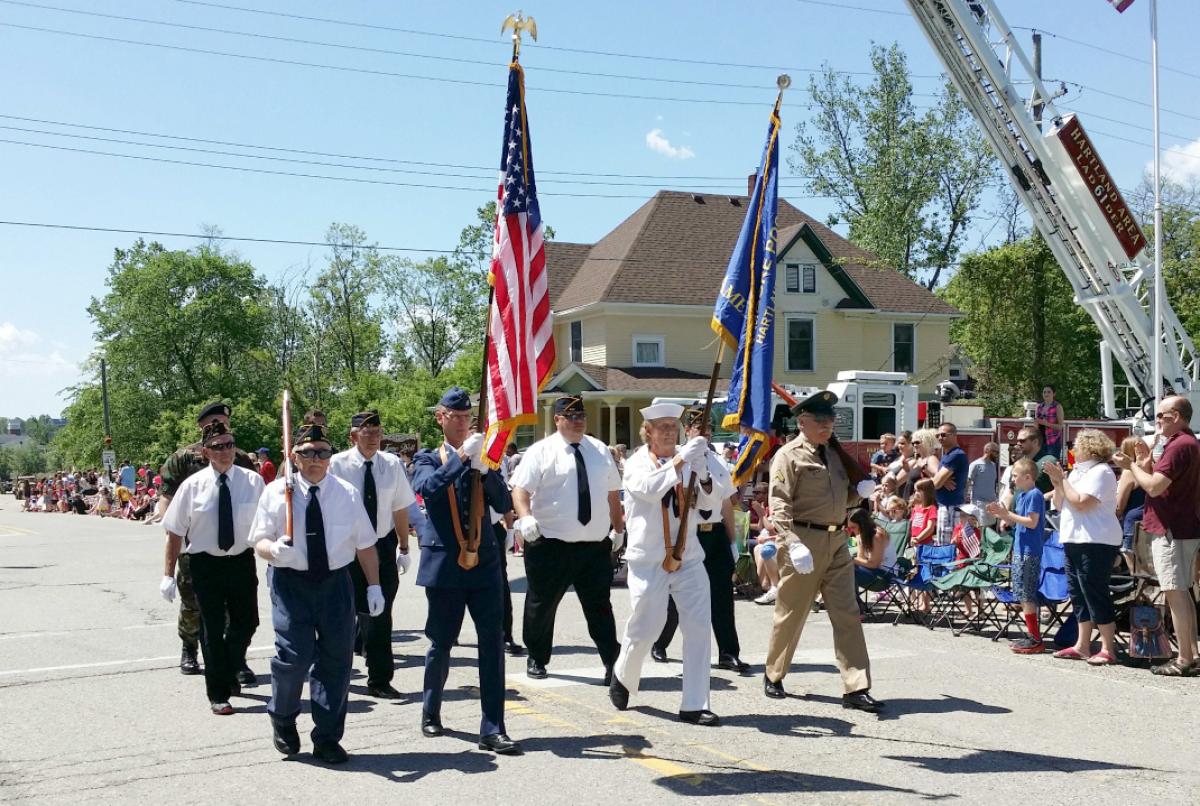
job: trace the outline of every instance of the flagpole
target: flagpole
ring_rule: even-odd
[[[681,565],[686,548],[686,539],[690,512],[695,507],[697,499],[698,474],[693,472],[689,481],[679,515],[680,520],[675,542],[671,552],[663,559],[663,568],[669,572],[675,570]],[[706,438],[711,435],[711,414],[716,390],[723,361],[725,342],[724,338],[718,338],[718,345],[714,364],[710,378],[701,424],[701,435]],[[784,91],[790,86],[791,80],[788,75],[780,75],[777,79],[778,92],[773,111],[773,117],[778,117]],[[743,383],[749,382],[744,378]]]
[[[1157,27],[1157,0],[1150,0],[1150,14],[1152,81],[1153,129],[1153,171],[1154,193],[1153,223],[1154,229],[1154,270],[1153,341],[1154,350],[1152,365],[1154,379],[1153,390],[1155,406],[1163,397],[1162,349],[1163,333],[1163,307],[1166,293],[1163,272],[1163,260],[1162,207],[1161,192],[1159,78]]]

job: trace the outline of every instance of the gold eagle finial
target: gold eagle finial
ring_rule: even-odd
[[[522,11],[518,10],[515,14],[510,15],[502,22],[501,34],[508,30],[512,29],[513,61],[517,59],[520,49],[522,32],[526,32],[535,42],[537,38],[537,27],[534,18],[523,16]]]

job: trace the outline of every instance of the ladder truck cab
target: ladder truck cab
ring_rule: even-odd
[[[1076,115],[1059,112],[1041,79],[992,0],[904,0],[999,160],[1006,168],[1013,187],[1073,288],[1075,301],[1087,311],[1099,330],[1104,417],[1116,419],[1113,367],[1114,358],[1141,399],[1143,416],[1160,380],[1165,394],[1183,394],[1200,410],[1200,363],[1194,344],[1166,299],[1161,301],[1161,326],[1155,325],[1154,262],[1148,254],[1146,238]],[[1155,353],[1160,354],[1161,379],[1155,379]],[[1030,88],[1027,100],[1017,90],[1017,84]]]

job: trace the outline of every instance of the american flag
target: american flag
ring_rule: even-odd
[[[1110,4],[1114,6],[1118,12],[1124,12],[1135,0],[1108,0]]]
[[[489,343],[486,358],[486,377],[488,404],[485,456],[491,468],[498,468],[506,447],[518,425],[538,422],[538,393],[550,377],[556,360],[543,245],[543,229],[537,198],[524,95],[524,70],[515,61],[510,67],[499,182],[493,253],[489,279],[494,291],[489,318]]]

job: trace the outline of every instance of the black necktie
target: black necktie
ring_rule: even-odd
[[[578,519],[582,525],[587,525],[591,519],[591,501],[590,490],[586,468],[580,445],[572,444],[576,466],[577,483]]]
[[[822,444],[817,446],[818,448],[818,454],[821,461],[824,465],[828,466],[828,460],[826,448],[826,445]]]
[[[226,473],[221,473],[218,478],[219,484],[218,529],[218,546],[221,551],[228,551],[234,546],[234,524],[232,500]]]
[[[319,488],[314,485],[309,487],[309,498],[305,515],[307,552],[308,556],[308,572],[310,577],[317,581],[324,579],[329,573],[329,565],[325,540],[325,532],[321,507],[318,498]]]
[[[365,461],[364,490],[363,498],[367,513],[373,528],[377,528],[377,520],[378,516],[377,507],[377,494],[375,481],[372,470],[373,461]]]

